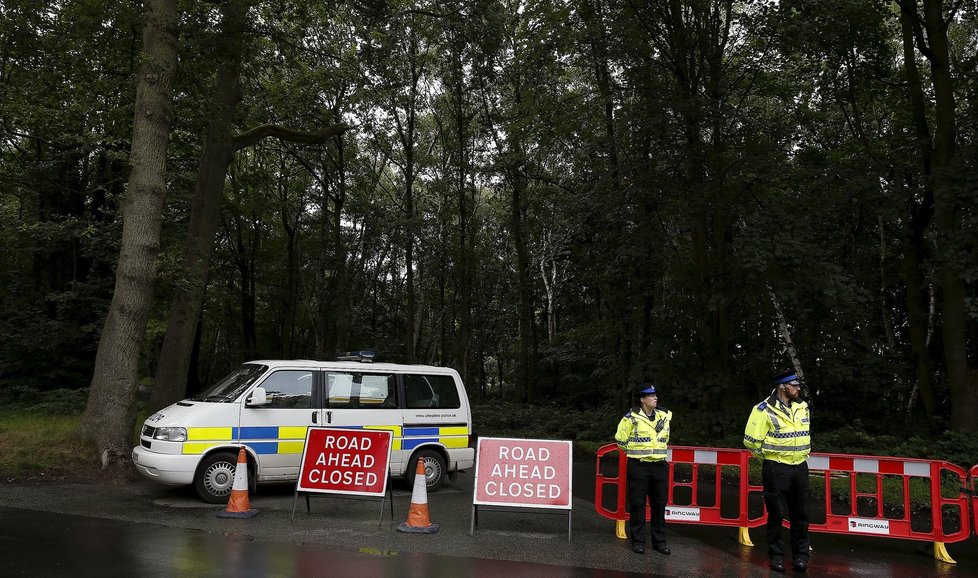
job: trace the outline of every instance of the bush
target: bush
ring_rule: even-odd
[[[72,415],[80,413],[84,410],[88,395],[88,389],[58,389],[43,391],[32,387],[22,386],[10,386],[0,389],[0,411],[18,413],[36,413],[58,415]]]
[[[473,405],[473,427],[476,435],[486,437],[504,437],[571,440],[580,454],[593,455],[600,446],[613,442],[615,430],[624,410],[606,405],[598,409],[586,410],[549,405],[516,404],[509,402]],[[939,437],[910,437],[867,433],[857,419],[853,424],[831,431],[813,431],[813,451],[821,453],[836,453],[875,456],[910,457],[946,461],[969,469],[978,459],[978,437],[948,431]],[[710,414],[692,412],[673,417],[670,444],[684,446],[742,448],[743,430],[748,414]]]
[[[608,408],[584,410],[548,405],[546,406],[501,402],[492,404],[473,405],[473,428],[476,435],[484,437],[506,437],[540,439],[555,439],[597,443],[596,447],[614,441],[614,433],[621,416],[620,412]]]
[[[975,436],[956,432],[944,432],[941,436],[933,437],[916,436],[912,437],[878,434],[869,434],[861,429],[858,421],[852,425],[828,432],[813,432],[813,451],[824,453],[838,453],[877,456],[906,457],[934,460],[943,460],[967,468],[975,464],[978,454],[978,440]]]

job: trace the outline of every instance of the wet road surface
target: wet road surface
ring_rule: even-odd
[[[478,529],[470,537],[472,477],[467,473],[428,496],[431,519],[442,527],[432,535],[403,534],[394,530],[405,518],[411,495],[403,484],[394,485],[394,520],[387,506],[382,523],[378,524],[381,501],[313,496],[308,514],[302,498],[291,522],[293,495],[291,486],[262,486],[250,499],[260,514],[251,520],[230,520],[215,517],[224,507],[202,504],[190,491],[141,481],[118,486],[73,484],[0,485],[0,575],[45,576],[413,576],[423,577],[594,576],[685,576],[734,577],[781,576],[768,570],[762,530],[753,530],[754,549],[737,544],[735,529],[669,524],[668,532],[672,556],[632,553],[627,543],[614,537],[614,523],[596,514],[593,502],[593,462],[575,462],[572,542],[567,541],[567,516],[517,510],[480,512]],[[904,540],[815,534],[812,538],[815,550],[808,576],[853,576],[905,578],[923,576],[978,577],[978,538],[946,545],[957,564],[946,564],[929,558],[928,544]]]

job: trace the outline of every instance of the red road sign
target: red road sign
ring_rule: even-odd
[[[309,427],[301,463],[301,469],[296,491],[384,496],[386,489],[391,448],[392,432],[384,430],[325,428]]]
[[[498,438],[479,438],[476,459],[475,490],[472,504],[544,508],[571,509],[571,496],[572,444],[568,441]]]

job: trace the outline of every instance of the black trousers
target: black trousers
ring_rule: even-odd
[[[665,460],[650,462],[644,462],[637,459],[627,459],[627,482],[630,513],[629,534],[633,544],[645,544],[646,504],[647,497],[651,508],[651,535],[653,548],[666,546],[665,525],[665,509],[668,497],[668,487],[669,465]]]
[[[793,561],[803,560],[807,562],[809,558],[809,521],[807,509],[807,500],[809,485],[809,470],[806,461],[796,465],[790,465],[764,459],[762,470],[763,495],[768,517],[766,524],[769,555],[772,559],[783,559],[784,555],[783,528],[782,523],[786,516],[790,524],[790,538]]]

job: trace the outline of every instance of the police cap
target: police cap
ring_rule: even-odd
[[[640,383],[636,388],[634,392],[634,398],[640,398],[650,394],[657,394],[656,390],[652,383]]]
[[[772,384],[777,385],[793,382],[797,382],[794,384],[798,384],[800,380],[795,370],[791,370],[780,373],[772,378]]]

